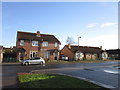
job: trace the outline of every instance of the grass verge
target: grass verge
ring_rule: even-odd
[[[104,88],[99,86],[86,81],[82,80],[72,77],[63,75],[55,74],[21,74],[23,75],[18,75],[19,84],[19,88],[89,88],[98,89],[102,89],[102,90],[106,88]]]

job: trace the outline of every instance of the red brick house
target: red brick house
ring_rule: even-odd
[[[17,59],[19,60],[35,57],[43,57],[44,59],[48,59],[52,60],[54,59],[58,60],[59,58],[59,48],[61,43],[60,42],[54,35],[45,34],[41,34],[38,30],[36,33],[24,32],[18,31],[17,34],[17,38],[16,45],[18,53],[17,54]]]
[[[90,60],[92,60],[90,59],[94,60],[102,58],[101,57],[101,50],[102,52],[101,48],[97,47],[82,46],[72,45],[68,44],[70,45],[65,45],[61,51],[60,54],[62,55],[60,55],[62,59],[62,56],[67,57],[68,57],[69,60],[87,60],[85,59]]]

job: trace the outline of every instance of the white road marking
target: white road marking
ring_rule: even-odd
[[[105,72],[114,74],[118,74],[120,72],[116,71],[106,70],[103,71]]]

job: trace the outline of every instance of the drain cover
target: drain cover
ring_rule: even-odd
[[[93,71],[94,71],[94,70],[86,68],[84,68],[84,70]]]

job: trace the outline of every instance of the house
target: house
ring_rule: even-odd
[[[111,50],[106,50],[107,54],[108,54],[108,58],[114,60],[112,59],[116,60],[120,60],[120,49],[109,49]]]
[[[35,33],[27,32],[23,32],[19,31],[17,32],[16,47],[18,52],[17,55],[17,59],[20,60],[29,58],[38,57],[44,57],[42,58],[49,60],[47,59],[54,60],[52,59],[58,60],[59,58],[59,48],[61,43],[60,42],[54,35],[46,34],[41,34],[40,31],[38,31]]]
[[[10,47],[10,48],[3,47],[3,53],[4,51],[3,56],[3,62],[16,62],[17,52],[16,54],[17,51],[15,45],[14,47]]]
[[[85,59],[89,60],[92,60],[101,59],[101,50],[102,52],[101,48],[97,47],[82,46],[73,45],[67,44],[69,45],[65,45],[61,51],[61,59],[62,57],[62,56],[67,57],[68,57],[69,60],[87,60]]]
[[[3,60],[3,46],[0,46],[0,64]]]

